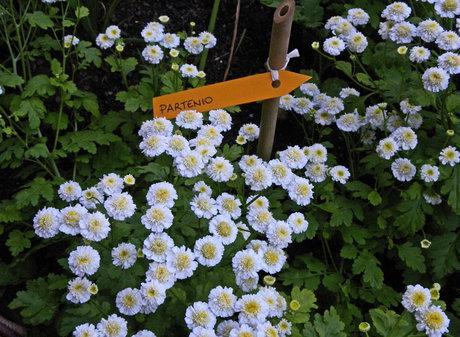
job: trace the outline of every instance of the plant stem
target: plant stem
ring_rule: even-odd
[[[208,27],[208,32],[213,33],[214,31],[216,22],[221,0],[214,0],[214,2]],[[206,63],[208,55],[209,49],[205,49],[202,54],[201,57],[199,65],[199,70],[204,70]]]

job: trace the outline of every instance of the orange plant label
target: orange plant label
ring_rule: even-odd
[[[153,98],[153,111],[154,117],[164,117],[170,119],[175,118],[179,112],[186,110],[194,110],[202,112],[253,102],[265,100],[285,95],[292,91],[311,78],[309,76],[284,70],[279,71],[279,86],[273,87],[271,75],[269,72],[236,79],[209,85]]]

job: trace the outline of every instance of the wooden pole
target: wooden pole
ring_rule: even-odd
[[[295,9],[295,0],[284,0],[277,8],[274,14],[273,21],[269,54],[269,67],[273,70],[278,70],[284,67],[288,50],[291,30]],[[279,105],[279,98],[276,98],[263,101],[260,128],[260,133],[257,150],[258,156],[267,161],[271,158],[276,127]]]

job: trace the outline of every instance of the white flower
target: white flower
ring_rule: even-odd
[[[458,34],[456,32],[452,31],[445,31],[440,34],[439,35],[436,40],[436,43],[440,49],[446,50],[448,51],[452,50],[452,51],[456,50],[460,48],[460,38]]]
[[[169,139],[165,150],[167,154],[173,157],[181,156],[182,155],[189,151],[190,151],[189,143],[186,138],[180,135],[174,135],[169,138]]]
[[[349,171],[346,167],[340,165],[332,167],[329,171],[329,173],[333,181],[338,182],[342,184],[345,184],[348,180],[350,176],[350,172]]]
[[[204,46],[205,48],[210,49],[216,46],[217,40],[215,36],[211,33],[206,31],[199,33],[199,38]]]
[[[81,196],[82,194],[82,190],[79,184],[75,182],[70,180],[60,185],[58,190],[58,194],[61,199],[65,201],[70,202],[78,200]]]
[[[164,26],[161,24],[157,22],[149,22],[146,26],[141,32],[141,36],[143,37],[145,42],[149,43],[150,42],[159,42],[163,39],[164,33]]]
[[[153,262],[149,264],[149,268],[146,274],[146,282],[154,281],[158,281],[165,289],[169,289],[173,286],[176,279],[174,274],[174,270],[170,268],[164,263]]]
[[[189,336],[190,337],[217,337],[215,332],[213,329],[209,329],[201,327],[195,327],[191,332]]]
[[[217,325],[216,331],[218,336],[221,337],[229,337],[232,330],[234,329],[238,329],[240,325],[239,323],[233,320],[225,320],[223,321]],[[250,336],[249,336],[247,337],[252,337]]]
[[[250,325],[246,324],[242,324],[232,329],[229,335],[229,337],[243,337],[241,336],[248,337],[257,337],[257,333]]]
[[[323,100],[319,103],[321,108],[320,111],[325,111],[330,114],[335,115],[339,113],[344,110],[344,105],[343,100],[337,97],[325,97],[324,100]]]
[[[110,315],[106,319],[102,319],[97,325],[97,329],[100,335],[99,337],[126,337],[128,332],[127,326],[127,322],[124,318],[120,317],[115,314]]]
[[[168,252],[166,262],[168,267],[175,271],[175,277],[178,279],[184,279],[192,276],[193,272],[197,268],[198,264],[195,260],[195,256],[193,252],[188,248],[183,246],[179,247],[174,247]]]
[[[164,233],[152,233],[143,241],[143,247],[142,251],[147,259],[153,260],[157,262],[166,262],[166,257],[169,251],[174,247],[174,243],[172,239],[168,234]]]
[[[423,181],[428,182],[435,182],[438,180],[439,176],[439,170],[437,166],[427,164],[423,164],[420,170],[420,175]]]
[[[142,55],[146,61],[152,64],[159,64],[162,59],[163,59],[164,55],[163,50],[157,45],[148,45],[142,50]]]
[[[307,164],[305,174],[306,177],[310,180],[317,183],[322,182],[326,179],[327,170],[327,166],[325,164],[321,163],[318,163],[314,164]]]
[[[264,321],[266,322],[262,322],[257,325],[257,336],[264,337],[274,336],[278,337],[279,335],[279,333],[276,327],[272,325],[272,323],[268,321]]]
[[[79,199],[79,203],[88,209],[95,209],[97,205],[103,202],[104,198],[101,192],[95,187],[91,187],[82,191],[82,195]]]
[[[155,157],[165,152],[168,144],[168,138],[164,136],[156,134],[151,134],[142,139],[139,147],[144,155],[148,157]]]
[[[429,289],[425,288],[418,284],[414,286],[412,285],[407,286],[406,290],[402,298],[402,304],[407,311],[412,312],[421,310],[428,307],[430,303],[431,299],[431,295]]]
[[[411,9],[406,3],[400,2],[394,2],[386,7],[382,12],[381,17],[391,21],[398,22],[404,21],[406,19],[410,16],[412,10]]]
[[[138,332],[131,337],[156,337],[156,336],[153,332],[146,330],[142,330]]]
[[[291,330],[292,326],[291,322],[290,322],[283,318],[283,319],[279,320],[281,321],[277,324],[277,328],[279,332],[281,337],[284,337],[291,334]]]
[[[89,287],[91,286],[91,282],[86,278],[77,277],[76,279],[69,280],[67,288],[68,292],[66,296],[66,299],[71,302],[76,304],[81,303],[85,303],[90,300],[91,294],[89,291]]]
[[[337,37],[330,37],[324,41],[323,46],[324,51],[329,54],[334,56],[338,56],[345,48],[345,42],[341,39]]]
[[[162,205],[156,205],[158,206],[153,206],[149,208],[146,212],[141,218],[141,223],[148,229],[156,233],[160,233],[172,226],[174,217],[170,209]]]
[[[195,55],[200,54],[203,50],[204,47],[200,38],[198,37],[193,36],[185,39],[184,44],[184,48],[190,53]]]
[[[177,193],[172,184],[168,182],[160,182],[151,185],[147,193],[147,201],[150,206],[158,205],[163,205],[169,208],[173,207],[175,201],[178,197]]]
[[[183,64],[180,68],[181,75],[186,78],[195,78],[198,74],[198,70],[196,66],[192,64]],[[177,123],[177,120],[176,121]]]
[[[318,88],[316,84],[307,82],[308,83],[303,83],[300,87],[300,89],[302,93],[311,97],[313,97],[319,94],[320,94],[320,90]]]
[[[387,137],[379,141],[379,143],[376,149],[376,151],[379,156],[384,159],[389,159],[395,155],[399,149],[399,145],[396,141],[396,140],[391,137]]]
[[[303,151],[299,146],[295,145],[296,146],[288,146],[286,150],[277,153],[279,154],[280,160],[290,168],[293,169],[302,169],[306,164],[308,160],[308,159]]]
[[[256,277],[258,276],[258,272],[262,267],[262,262],[260,256],[252,250],[247,249],[237,252],[232,259],[232,264],[234,272],[239,275],[245,278]]]
[[[357,90],[353,88],[352,88],[349,87],[341,89],[341,90],[339,94],[340,98],[345,99],[350,96],[354,96],[359,97],[360,95],[360,94]]]
[[[422,76],[423,84],[425,89],[432,92],[438,92],[444,90],[448,87],[450,77],[448,73],[444,69],[436,67],[432,67],[427,69]]]
[[[59,233],[59,227],[60,229],[62,215],[57,209],[49,207],[45,207],[38,211],[33,220],[33,225],[36,235],[42,238],[50,238],[54,236]]]
[[[429,19],[423,21],[418,24],[417,30],[417,34],[423,41],[427,42],[431,42],[435,41],[438,36],[443,32],[443,28],[442,27],[438,22],[434,20]]]
[[[116,300],[116,305],[120,313],[130,316],[136,315],[140,311],[142,304],[142,297],[140,291],[137,289],[127,288],[117,293]]]
[[[114,173],[109,173],[111,174],[104,175],[101,179],[98,184],[98,188],[104,193],[107,195],[111,195],[114,194],[119,193],[122,191],[124,184],[123,179],[118,175]]]
[[[427,61],[430,57],[431,53],[430,50],[424,47],[419,46],[415,46],[410,50],[409,57],[410,61],[418,63],[421,63]]]
[[[180,39],[178,35],[171,33],[167,33],[163,35],[163,39],[160,41],[160,45],[164,47],[164,48],[171,49],[178,47],[180,43]]]
[[[285,264],[287,257],[285,253],[281,248],[275,246],[269,245],[264,246],[266,247],[261,247],[258,253],[260,255],[262,263],[262,270],[269,274],[275,274],[279,272]]]
[[[225,215],[217,215],[210,220],[209,226],[209,230],[214,236],[220,240],[223,245],[229,245],[235,241],[238,233],[238,229],[233,221],[229,216]]]
[[[102,33],[100,33],[96,38],[96,45],[102,49],[106,49],[111,48],[114,44],[115,41],[114,40],[109,38],[106,34]]]
[[[170,121],[163,117],[159,117],[151,120],[148,120],[142,123],[141,127],[138,132],[141,137],[145,138],[150,135],[154,134],[161,135],[167,137],[171,136],[173,129],[173,125]]]
[[[76,275],[82,277],[86,275],[92,275],[98,271],[100,264],[100,255],[96,250],[89,246],[78,246],[75,250],[70,253],[68,260],[68,264],[71,271]]]
[[[266,235],[269,243],[277,247],[282,248],[286,248],[292,241],[292,230],[290,226],[284,221],[277,221],[267,228]]]
[[[336,25],[334,31],[333,29],[333,34],[345,40],[346,39],[352,34],[356,32],[356,28],[352,25],[352,23],[347,20],[342,18]]]
[[[314,144],[308,148],[308,154],[309,152],[308,158],[311,162],[316,163],[322,163],[326,162],[327,158],[327,150],[322,144],[318,143]]]
[[[436,13],[440,16],[444,18],[456,18],[454,17],[460,15],[460,1],[458,0],[436,0],[434,8],[435,8]]]
[[[418,331],[424,331],[430,337],[441,337],[445,333],[449,332],[448,328],[450,323],[449,319],[439,306],[432,305],[415,313],[415,317],[417,321],[417,325],[416,326]]]
[[[217,265],[221,261],[223,256],[224,248],[219,238],[215,236],[209,236],[209,235],[197,240],[194,247],[194,253],[198,262],[202,265],[210,267]]]
[[[110,25],[112,26],[107,27],[105,33],[109,38],[113,40],[118,39],[121,37],[121,31],[119,27],[115,25]]]
[[[281,318],[283,315],[283,310],[278,310],[281,309],[278,305],[278,299],[281,295],[277,292],[275,288],[271,287],[261,287],[257,293],[257,295],[261,296],[265,301],[266,302],[269,309],[269,311],[267,317],[271,318],[272,317],[277,317]]]
[[[394,24],[394,22],[392,21],[388,21],[384,22],[380,22],[379,24],[379,28],[378,33],[381,37],[383,40],[387,40],[389,37],[389,32],[392,27]]]
[[[460,55],[456,53],[450,52],[446,52],[438,57],[437,62],[438,62],[438,66],[443,69],[448,73],[453,75],[454,74],[459,74],[460,72]]]
[[[100,337],[99,332],[93,324],[90,324],[86,323],[77,326],[72,333],[73,337]]]
[[[233,289],[228,287],[224,287],[218,286],[210,291],[208,299],[208,305],[210,309],[217,317],[221,317],[223,318],[232,316],[234,313],[234,308],[237,298],[233,293]]]
[[[345,132],[355,132],[359,130],[359,129],[362,125],[361,117],[356,111],[352,113],[347,113],[342,115],[336,120],[336,124],[339,129]]]
[[[236,302],[235,309],[239,314],[238,319],[239,317],[240,322],[250,324],[258,324],[263,322],[266,318],[269,312],[269,308],[262,296],[258,295],[250,294],[252,295],[244,295]]]
[[[250,169],[263,164],[263,163],[262,159],[261,159],[255,155],[243,155],[240,160],[238,166],[239,164],[239,166],[243,172],[247,172]]]
[[[219,109],[217,110],[213,110],[209,111],[209,122],[220,131],[227,131],[231,129],[232,123],[232,118],[230,114],[224,110],[223,109]]]
[[[367,38],[361,33],[360,32],[357,32],[353,33],[349,36],[346,39],[348,49],[352,52],[361,53],[367,48],[368,44]]]
[[[203,122],[203,115],[194,110],[184,110],[186,111],[182,111],[177,115],[176,119],[176,123],[178,126],[186,129],[195,130],[199,129],[202,126]]]
[[[159,282],[155,280],[150,281],[142,283],[141,284],[140,292],[145,303],[146,304],[154,309],[160,305],[163,304],[166,298],[166,288]]]
[[[88,213],[83,216],[80,222],[80,231],[82,236],[86,239],[92,241],[100,241],[107,238],[108,234],[111,230],[109,220],[105,216],[105,215],[98,211],[92,213]]]
[[[303,206],[310,204],[311,200],[313,197],[313,185],[305,178],[297,177],[288,185],[288,193],[291,200],[295,201],[298,205]]]
[[[247,218],[248,221],[250,226],[255,230],[261,233],[265,233],[266,231],[274,222],[275,221],[271,212],[264,208],[259,208],[257,209],[250,209]]]
[[[61,213],[61,224],[59,230],[64,233],[74,236],[80,233],[80,221],[87,212],[86,208],[85,208],[79,204],[74,205],[76,206],[70,206],[66,207],[60,211]]]
[[[402,44],[411,43],[416,33],[416,27],[412,24],[408,22],[398,22],[390,29],[389,34],[389,38],[393,41],[399,44]]]
[[[0,86],[0,95],[2,95],[6,92],[5,91],[3,86]]]
[[[185,321],[189,329],[193,329],[197,327],[201,327],[211,329],[215,326],[216,322],[216,316],[212,312],[209,307],[207,303],[203,302],[196,302],[192,305],[186,309],[185,317]]]
[[[246,124],[244,124],[239,130],[239,135],[243,136],[247,141],[253,141],[259,138],[260,129],[259,128],[257,125],[250,123]]]
[[[416,173],[416,169],[409,159],[405,158],[397,158],[391,165],[391,169],[395,178],[399,181],[410,181],[414,177]]]
[[[244,276],[240,274],[236,274],[236,283],[240,289],[244,292],[250,292],[254,290],[258,287],[259,277],[257,274],[255,277],[244,277]]]
[[[293,107],[295,103],[295,97],[289,94],[287,95],[281,96],[279,102],[279,107],[282,109],[287,110],[291,110]]]
[[[407,124],[413,129],[419,129],[423,122],[423,117],[419,114],[412,114],[414,115],[409,115],[407,119]]]
[[[206,167],[206,172],[210,178],[214,181],[219,182],[225,182],[229,181],[233,174],[233,165],[228,160],[223,157],[215,157],[210,161]]]
[[[268,210],[269,206],[269,201],[266,197],[262,196],[261,196],[252,195],[247,198],[248,209],[249,211],[258,210]]]
[[[104,202],[104,206],[106,210],[108,215],[116,220],[124,220],[130,217],[134,214],[136,207],[130,194],[126,192],[116,193],[111,196]]]
[[[435,205],[437,205],[441,203],[442,201],[441,196],[433,192],[429,193],[423,193],[423,196],[425,200],[428,204]]]
[[[400,102],[400,107],[403,113],[406,114],[410,115],[414,115],[421,111],[421,106],[418,106],[410,104],[409,99],[405,99]]]
[[[441,150],[439,157],[440,162],[444,165],[449,165],[453,167],[454,166],[458,163],[460,162],[460,153],[455,147],[451,146],[447,146],[447,147]]]
[[[271,171],[273,182],[274,184],[279,185],[285,187],[288,185],[291,179],[293,174],[291,169],[283,162],[277,159],[273,159],[268,163],[268,167]],[[305,157],[305,155],[302,156]]]
[[[192,210],[198,218],[202,218],[211,219],[217,212],[216,201],[208,195],[204,193],[200,193],[194,197],[190,203]]]
[[[308,222],[305,218],[304,214],[303,214],[299,212],[294,212],[288,217],[287,222],[291,228],[293,233],[298,234],[305,232],[308,228],[309,223]]]
[[[366,108],[366,119],[369,124],[371,124],[371,126],[375,128],[379,128],[383,126],[385,120],[386,112],[388,112],[384,109],[386,108],[386,104],[382,103],[383,104],[378,104],[370,106]]]
[[[265,189],[271,186],[273,182],[272,177],[271,170],[267,168],[265,164],[259,164],[249,169],[245,173],[245,183],[251,190],[256,191],[260,191]]]
[[[112,249],[111,255],[113,260],[113,264],[122,268],[123,269],[127,269],[134,265],[137,259],[137,253],[136,246],[130,243],[121,243]]]
[[[200,129],[197,134],[198,137],[202,137],[207,138],[211,141],[211,145],[215,146],[219,146],[221,143],[223,139],[223,137],[219,130],[215,127],[211,125],[203,125]]]
[[[354,26],[361,25],[366,25],[368,22],[370,18],[369,16],[363,9],[359,8],[352,8],[348,10],[347,15],[347,20],[351,22]]]
[[[324,110],[320,109],[321,110],[316,111],[314,116],[315,118],[315,123],[323,126],[330,125],[335,121],[335,116],[331,114]]]
[[[220,214],[229,216],[233,219],[238,219],[241,215],[241,201],[234,196],[230,194],[226,193],[223,193],[217,197],[216,200],[216,204],[218,211]]]
[[[293,109],[297,114],[304,115],[309,112],[310,112],[313,107],[313,103],[307,98],[303,97],[298,97],[300,98],[295,98],[293,103],[292,106]]]
[[[407,127],[399,127],[392,133],[391,137],[392,137],[397,141],[399,145],[402,150],[407,150],[414,149],[418,143],[416,134],[411,128]]]
[[[72,46],[76,46],[80,41],[76,36],[72,35],[68,35],[64,36],[64,47],[66,48],[70,48]]]
[[[204,193],[209,195],[210,197],[212,194],[212,189],[203,181],[199,181],[194,184],[193,191],[197,193]]]

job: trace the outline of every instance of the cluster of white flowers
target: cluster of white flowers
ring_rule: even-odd
[[[118,26],[114,25],[110,25],[112,26],[107,27],[105,32],[103,33],[98,34],[96,38],[96,44],[99,48],[104,49],[108,49],[112,47],[116,42],[117,44],[117,50],[123,49],[123,43],[121,37],[121,30]]]
[[[210,291],[207,302],[196,302],[187,308],[185,318],[186,326],[191,330],[190,337],[260,337],[264,336],[283,337],[287,336],[291,334],[291,323],[282,317],[287,307],[285,298],[272,287],[260,287],[254,294],[246,294],[239,298],[235,295],[232,288],[218,286]]]
[[[334,36],[326,39],[323,44],[323,48],[325,52],[333,56],[338,56],[346,49],[354,53],[360,53],[364,52],[368,45],[367,38],[355,27],[367,24],[370,18],[368,14],[363,10],[359,8],[352,8],[348,10],[346,18],[339,16],[333,16],[325,23],[325,28],[333,33]]]
[[[437,288],[429,289],[425,288],[418,284],[414,285],[408,285],[406,291],[403,295],[402,304],[407,311],[414,313],[417,324],[416,326],[418,331],[425,332],[428,337],[439,337],[448,332],[450,321],[446,314],[442,311],[441,307],[432,303],[432,299],[431,291],[434,291],[434,293],[439,294],[439,284]]]

